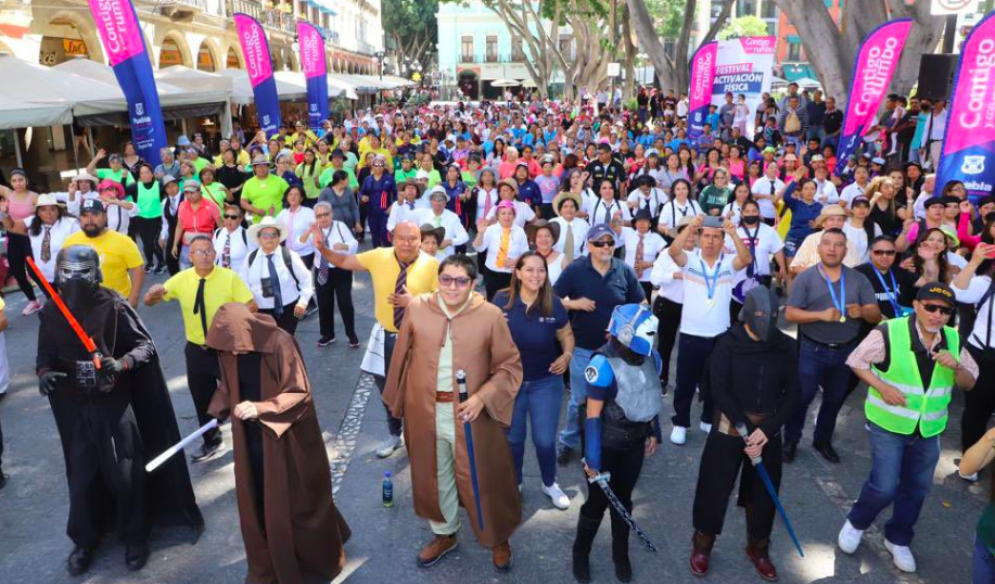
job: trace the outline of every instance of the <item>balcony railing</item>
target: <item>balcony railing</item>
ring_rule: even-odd
[[[262,24],[265,27],[292,35],[296,34],[296,20],[293,14],[277,10],[265,10],[263,14]]]
[[[262,6],[258,1],[252,0],[227,0],[228,15],[232,15],[236,13],[241,13],[248,14],[259,21],[262,13]]]

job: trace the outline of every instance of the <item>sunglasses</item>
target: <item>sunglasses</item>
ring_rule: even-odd
[[[454,277],[446,275],[443,275],[438,278],[440,286],[445,287],[451,287],[455,284],[459,288],[465,288],[469,286],[472,281],[472,279],[468,277]]]
[[[267,232],[263,232],[258,235],[258,238],[267,240],[272,239],[277,239],[280,237],[280,233]]]
[[[599,249],[607,247],[614,247],[615,243],[611,241],[590,241],[589,244]]]
[[[895,256],[897,251],[893,250],[874,250],[871,252],[875,255],[882,256]]]
[[[227,214],[223,217],[226,219],[228,219],[237,220],[241,218],[237,215],[227,215]]]
[[[939,313],[945,316],[950,316],[954,313],[955,309],[952,307],[947,306],[935,305],[923,304],[923,309],[930,313]]]
[[[324,213],[319,213],[315,214],[316,219],[317,218],[321,218],[328,217],[330,216],[330,213],[326,212]]]

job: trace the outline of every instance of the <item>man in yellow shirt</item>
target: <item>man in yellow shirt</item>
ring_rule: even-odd
[[[317,252],[337,268],[355,271],[369,271],[372,279],[377,324],[374,328],[361,368],[374,376],[379,392],[383,394],[395,342],[407,305],[414,296],[436,290],[438,286],[438,263],[435,258],[420,251],[421,231],[416,223],[406,221],[398,224],[394,231],[394,247],[378,248],[355,255],[342,254],[325,246],[319,231],[313,239]],[[402,423],[400,419],[393,418],[387,410],[389,437],[376,451],[379,458],[389,457],[402,443],[401,435]],[[378,355],[382,355],[383,363],[379,363]]]
[[[291,143],[294,144],[300,139],[304,139],[306,147],[312,147],[318,140],[318,138],[314,132],[309,129],[303,121],[297,121],[295,125],[295,131],[290,138]]]
[[[103,277],[102,286],[115,291],[125,297],[133,308],[137,308],[144,276],[144,262],[135,242],[127,236],[106,228],[107,218],[103,203],[97,199],[88,199],[82,203],[79,219],[82,230],[69,236],[63,244],[64,248],[76,245],[84,245],[94,248],[100,256],[100,266]]]
[[[145,306],[153,306],[162,301],[179,300],[187,341],[185,351],[188,384],[200,425],[204,425],[212,419],[207,410],[218,385],[220,374],[216,352],[206,346],[206,334],[217,311],[222,305],[233,302],[247,304],[254,313],[256,308],[252,292],[234,271],[215,265],[216,253],[211,239],[204,234],[193,237],[189,245],[189,257],[193,266],[174,275],[162,285],[157,284],[151,287],[144,296]],[[205,460],[218,451],[222,445],[220,429],[216,428],[204,434],[202,447],[190,457],[195,462]]]

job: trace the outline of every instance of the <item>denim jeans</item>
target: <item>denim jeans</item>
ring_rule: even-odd
[[[848,516],[849,521],[855,528],[863,530],[869,527],[880,512],[893,503],[893,516],[885,525],[885,538],[894,545],[909,546],[914,534],[913,527],[917,521],[925,498],[929,490],[940,453],[940,442],[938,436],[927,438],[915,435],[903,435],[890,432],[869,421],[872,462],[871,475],[864,485]]]
[[[802,398],[786,422],[784,438],[786,443],[797,442],[801,439],[809,406],[821,386],[823,393],[823,400],[818,414],[814,436],[814,443],[831,441],[835,428],[837,415],[845,400],[848,381],[851,374],[850,368],[846,365],[846,360],[856,345],[855,341],[836,349],[803,338],[800,343],[798,371],[802,393]]]
[[[975,537],[975,541],[973,555],[972,580],[972,584],[995,584],[995,558],[985,545],[979,538]]]
[[[575,347],[570,367],[570,384],[571,394],[568,406],[564,429],[560,432],[559,441],[564,447],[576,449],[580,447],[580,417],[581,407],[586,401],[586,380],[584,373],[594,351],[586,349]]]
[[[522,485],[522,471],[525,448],[527,420],[531,420],[531,432],[541,473],[543,484],[548,487],[554,483],[556,478],[556,432],[559,422],[563,392],[563,379],[561,375],[551,375],[531,381],[524,381],[516,397],[511,425],[507,432],[507,437],[514,461],[518,484]]]
[[[675,414],[672,418],[673,426],[690,427],[690,412],[696,388],[704,374],[711,353],[715,345],[716,337],[702,337],[680,333],[679,338],[676,375],[676,386],[674,394],[674,404]],[[714,412],[714,407],[708,387],[702,387],[701,391],[704,399],[704,403],[701,415],[701,422],[711,424]]]

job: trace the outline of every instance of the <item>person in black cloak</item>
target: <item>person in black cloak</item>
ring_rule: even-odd
[[[150,335],[134,309],[117,293],[99,285],[102,279],[97,251],[85,246],[69,246],[58,253],[55,280],[65,304],[95,344],[100,358],[99,369],[54,301],[41,310],[36,370],[40,380],[40,392],[49,398],[63,448],[70,499],[67,533],[75,545],[66,563],[71,575],[83,574],[90,566],[95,549],[104,533],[115,530],[126,545],[125,562],[130,571],[140,570],[149,558],[148,539],[151,526],[188,525],[196,542],[205,525],[194,495],[184,457],[174,457],[151,473],[145,473],[145,462],[181,439],[156,349]]]

